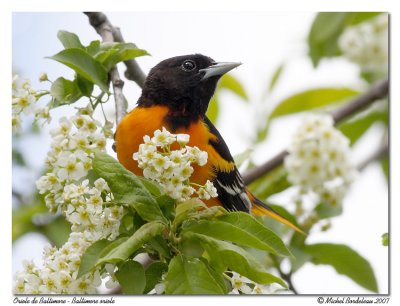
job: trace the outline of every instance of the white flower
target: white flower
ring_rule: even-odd
[[[36,182],[36,186],[39,191],[40,195],[48,191],[52,191],[56,192],[60,190],[61,189],[61,185],[57,177],[54,173],[47,173],[47,174],[43,176],[38,180]]]
[[[78,180],[83,177],[87,174],[84,167],[83,163],[78,160],[77,159],[75,155],[76,154],[72,154],[67,157],[65,156],[60,157],[58,161],[59,170],[58,170],[57,174],[61,181],[68,179]]]
[[[176,140],[179,144],[182,147],[186,145],[189,141],[190,137],[188,134],[177,134],[176,136]]]
[[[217,191],[217,189],[216,189],[211,181],[207,180],[206,185],[205,183],[205,188],[206,192],[211,196],[209,197],[216,197],[218,196]]]
[[[42,72],[41,74],[40,72],[39,78],[38,78],[40,82],[48,81],[48,75],[46,73]]]
[[[244,293],[245,294],[250,294],[252,291],[251,287],[248,285],[253,283],[252,281],[246,278],[235,272],[232,272],[232,277],[231,275],[230,280],[232,287],[232,292],[233,294],[237,294],[240,292]]]
[[[63,117],[59,119],[59,127],[50,131],[50,133],[53,137],[60,134],[62,135],[66,135],[69,133],[72,126],[72,122],[65,117]]]
[[[100,179],[97,179],[94,183],[95,188],[101,192],[106,191],[106,192],[110,192],[110,190],[107,183],[103,178],[98,178]]]
[[[19,132],[21,129],[21,123],[22,123],[21,119],[19,115],[13,114],[12,117],[12,132],[15,133]]]
[[[13,113],[17,113],[18,114],[22,112],[26,115],[33,113],[34,111],[35,102],[37,101],[36,97],[29,92],[25,91],[25,92],[21,91],[14,97],[13,98],[12,102],[13,108]]]
[[[157,130],[154,133],[154,137],[152,138],[152,142],[154,142],[157,146],[161,146],[162,147],[167,146],[171,144],[175,141],[176,137],[163,127],[162,130],[163,131]]]
[[[284,163],[285,167],[288,172],[288,180],[294,185],[299,186],[301,190],[305,193],[311,192],[317,194],[321,199],[326,200],[330,199],[335,202],[340,203],[350,183],[354,180],[355,170],[350,161],[349,140],[339,131],[334,128],[332,118],[326,115],[310,115],[305,117],[301,126],[296,131],[293,136],[292,144],[289,148],[289,154],[285,159]],[[339,182],[341,186],[340,192],[340,196],[334,197],[332,193],[327,186],[331,186],[333,181]]]
[[[50,123],[52,118],[51,119],[50,113],[50,109],[48,107],[44,107],[42,108],[37,108],[35,112],[35,118],[38,120],[42,119],[46,123]]]
[[[190,141],[190,136],[186,134],[172,134],[164,128],[161,130],[155,130],[153,138],[146,134],[143,138],[144,143],[140,144],[137,152],[134,152],[132,158],[138,162],[138,166],[143,170],[143,176],[160,184],[169,196],[180,202],[190,199],[195,192],[203,199],[209,199],[217,196],[217,192],[211,182],[207,182],[207,184],[203,186],[196,184],[198,190],[192,187],[190,182],[190,178],[194,170],[192,163],[197,163],[200,167],[207,163],[208,154],[196,147],[183,146]],[[175,150],[171,150],[171,145],[177,141],[181,149]]]
[[[345,57],[354,62],[360,65],[363,71],[381,74],[386,74],[388,70],[388,15],[385,12],[372,19],[356,25],[354,26],[347,27],[343,33],[339,38],[338,42],[339,46]]]

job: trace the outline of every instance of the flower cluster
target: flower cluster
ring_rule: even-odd
[[[288,173],[288,179],[294,185],[299,186],[303,194],[311,192],[317,195],[319,201],[333,205],[341,203],[350,183],[354,180],[355,174],[355,170],[349,159],[349,143],[347,138],[333,127],[333,119],[327,115],[309,115],[304,120],[300,127],[293,136],[292,144],[289,148],[289,154],[285,159],[284,165]]]
[[[388,70],[388,14],[381,14],[373,19],[347,28],[340,37],[338,41],[340,48],[345,56],[352,61],[360,65],[363,71],[373,73],[386,74]]]
[[[13,133],[18,132],[21,128],[21,122],[22,124],[21,115],[22,113],[26,115],[34,114],[36,119],[42,119],[46,122],[50,122],[51,118],[49,112],[49,108],[47,107],[41,108],[37,106],[38,97],[41,96],[37,92],[31,85],[30,80],[21,78],[17,75],[14,75],[12,82],[12,129]]]
[[[36,184],[38,189],[41,194],[45,194],[45,202],[49,209],[53,212],[57,211],[60,206],[64,205],[61,209],[66,210],[69,203],[70,193],[67,186],[72,182],[78,181],[87,175],[92,166],[93,150],[104,150],[106,145],[106,139],[101,124],[92,117],[92,113],[86,111],[91,109],[89,104],[87,108],[78,111],[76,115],[71,118],[62,117],[59,121],[59,126],[51,131],[52,138],[51,149],[48,153],[46,160],[46,164],[49,168],[49,172],[38,180]]]
[[[31,262],[25,264],[24,271],[17,273],[14,289],[15,293],[34,294],[93,294],[101,283],[101,279],[111,275],[106,271],[102,276],[97,270],[77,279],[77,276],[82,255],[89,246],[100,239],[114,240],[119,234],[120,221],[123,215],[123,207],[110,203],[113,197],[105,180],[101,178],[97,179],[91,187],[88,179],[84,179],[92,167],[93,150],[104,150],[106,143],[104,128],[92,116],[93,111],[90,106],[83,109],[79,109],[77,114],[69,119],[64,117],[60,119],[59,127],[51,131],[53,141],[46,162],[49,168],[48,173],[40,178],[36,183],[40,194],[45,194],[46,205],[53,212],[60,211],[71,224],[72,232],[67,242],[59,249],[50,247],[45,250],[43,268],[38,268]]]
[[[144,136],[144,143],[139,145],[139,150],[133,154],[133,159],[137,161],[140,168],[143,169],[143,176],[160,184],[168,195],[180,202],[187,200],[194,194],[197,194],[199,198],[207,200],[213,197],[217,197],[217,192],[211,181],[207,181],[204,185],[192,184],[189,179],[194,170],[192,163],[201,166],[207,165],[208,153],[203,151],[196,147],[191,147],[186,145],[189,141],[189,135],[185,134],[172,134],[163,127],[162,130],[155,130],[153,138],[148,135]],[[174,145],[180,148],[176,150],[171,150]]]

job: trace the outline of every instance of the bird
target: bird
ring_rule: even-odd
[[[216,62],[210,57],[199,54],[192,54],[169,58],[162,61],[152,68],[144,82],[141,95],[137,102],[137,106],[124,117],[118,125],[114,137],[115,141],[114,146],[119,162],[127,169],[139,176],[143,176],[143,171],[132,157],[142,143],[144,135],[153,135],[154,131],[164,128],[173,133],[184,133],[190,136],[188,146],[197,146],[200,150],[208,152],[208,159],[206,165],[202,166],[195,165],[190,181],[202,185],[210,180],[216,189],[219,196],[204,201],[208,207],[219,205],[230,211],[242,211],[258,216],[266,215],[301,233],[303,231],[252,194],[247,188],[226,143],[220,133],[206,115],[208,106],[220,79],[225,74],[242,64],[237,62]]]

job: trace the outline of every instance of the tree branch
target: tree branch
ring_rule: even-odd
[[[374,152],[364,160],[358,164],[357,169],[357,170],[361,172],[362,171],[372,162],[379,160],[389,153],[389,143],[387,139],[386,139],[382,145]]]
[[[115,104],[116,114],[116,124],[118,124],[126,114],[126,100],[124,96],[122,91],[124,84],[123,80],[120,77],[117,67],[115,66],[110,70],[109,74],[110,78],[113,88]],[[100,13],[96,13],[84,12],[89,18],[89,23],[94,27],[96,31],[102,38],[103,42],[114,42],[113,29],[107,18],[104,14]]]
[[[124,42],[123,37],[119,28],[112,25],[105,14],[101,12],[84,12],[89,18],[90,24],[95,28],[97,32],[101,35],[98,30],[99,26],[102,25],[107,28],[107,31],[111,34],[107,34],[114,36],[112,41],[119,42]],[[140,67],[135,59],[130,59],[123,62],[127,68],[125,72],[125,77],[130,80],[134,81],[139,87],[143,87],[146,76]]]
[[[358,96],[353,100],[342,107],[332,111],[329,114],[333,117],[335,124],[336,124],[348,118],[358,112],[364,109],[370,105],[375,101],[379,99],[383,98],[388,94],[389,88],[389,80],[382,80],[377,82],[370,87],[368,91]],[[243,179],[245,184],[249,184],[253,182],[260,177],[269,172],[273,170],[279,166],[283,163],[285,157],[288,153],[285,149],[276,155],[272,158],[259,166],[249,170],[243,173]]]

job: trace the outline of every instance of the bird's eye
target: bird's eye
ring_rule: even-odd
[[[181,68],[185,71],[191,71],[196,68],[196,65],[194,61],[190,60],[186,60],[186,62],[185,60],[181,66]]]

